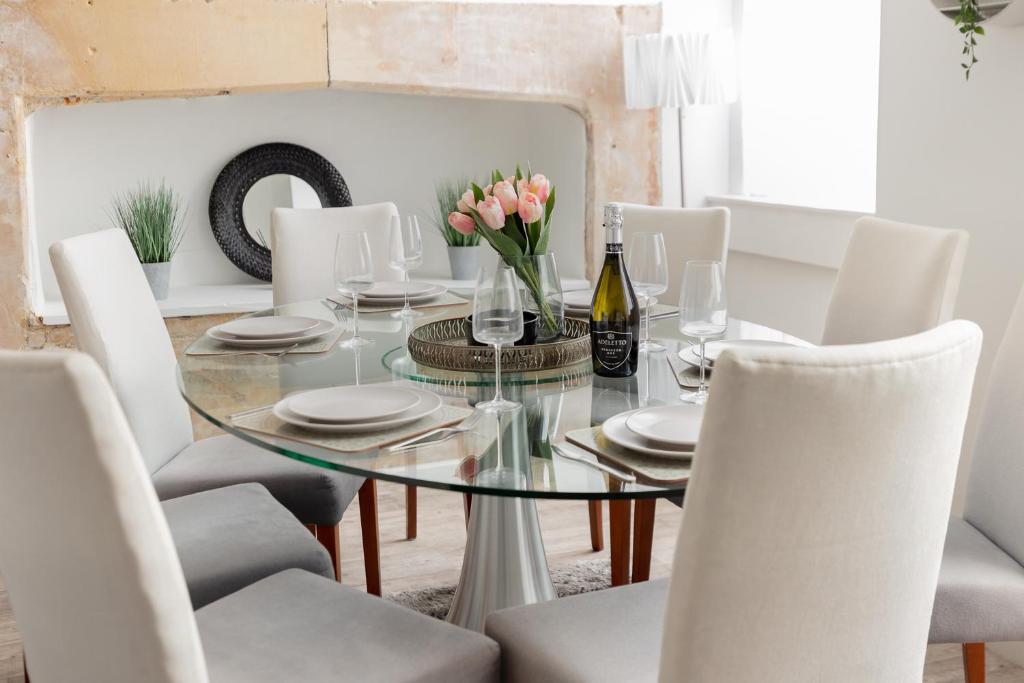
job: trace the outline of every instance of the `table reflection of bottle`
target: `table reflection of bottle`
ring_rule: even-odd
[[[640,398],[638,388],[638,380],[636,376],[621,378],[610,378],[594,375],[592,383],[591,414],[591,425],[596,426],[601,424],[610,417],[640,407]]]

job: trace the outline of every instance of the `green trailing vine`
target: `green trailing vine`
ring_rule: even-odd
[[[970,74],[973,67],[979,61],[974,53],[977,46],[977,36],[985,35],[985,29],[980,25],[984,18],[981,12],[978,0],[960,0],[960,9],[953,22],[964,37],[964,45],[962,50],[963,60],[961,66],[964,71],[965,79],[969,80]]]

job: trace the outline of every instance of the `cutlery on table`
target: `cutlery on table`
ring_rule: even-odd
[[[474,427],[480,418],[480,412],[469,418],[459,425],[448,427],[440,427],[390,446],[385,450],[396,451],[410,450],[418,447],[437,444],[464,433],[472,431]],[[436,436],[440,438],[430,438]]]
[[[553,451],[566,459],[588,465],[613,477],[627,483],[635,483],[637,478],[633,475],[604,464],[595,460],[592,460],[580,454],[571,451],[567,448],[556,444],[552,444]]]
[[[251,350],[241,351],[235,351],[213,354],[203,354],[207,356],[233,356],[256,355],[271,358],[279,358],[289,353],[299,346],[298,342],[281,350],[272,352]]]

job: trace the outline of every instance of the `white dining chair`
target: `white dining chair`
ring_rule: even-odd
[[[689,260],[717,260],[726,263],[728,254],[730,230],[730,213],[728,208],[720,207],[693,209],[643,205],[623,203],[624,248],[628,249],[632,235],[638,232],[659,232],[663,233],[669,264],[669,284],[665,295],[667,302],[675,304],[679,294],[684,263]]]
[[[1021,292],[995,359],[972,453],[963,514],[950,520],[935,602],[930,635],[931,643],[962,643],[968,683],[983,683],[985,675],[985,642],[1024,641],[1024,296]]]
[[[708,403],[687,493],[671,578],[496,612],[487,619],[486,633],[502,645],[503,681],[727,681],[731,683],[813,681],[848,682],[921,680],[930,618],[981,334],[974,323],[955,321],[916,336],[871,344],[800,349],[765,349],[725,352],[716,364],[715,389]]]
[[[25,650],[32,682],[101,681],[107,683],[204,683],[209,680],[258,682],[303,681],[497,681],[499,652],[494,641],[297,569],[277,573],[193,612],[170,530],[129,424],[103,373],[92,359],[78,352],[1,352],[0,360],[0,431],[5,443],[0,466],[0,566]]]
[[[337,237],[340,232],[363,231],[367,232],[374,269],[374,277],[378,280],[397,280],[401,276],[389,267],[389,245],[391,219],[398,216],[397,208],[392,202],[366,205],[318,209],[274,208],[271,214],[271,234],[273,299],[275,307],[300,301],[320,299],[337,293],[334,277],[334,260]]]
[[[274,208],[271,215],[271,238],[274,306],[279,306],[320,299],[337,293],[334,277],[334,255],[337,236],[343,231],[366,231],[374,264],[374,277],[378,280],[394,280],[399,276],[388,264],[391,219],[398,216],[397,206],[389,202],[368,205],[320,209],[300,209]],[[417,537],[417,499],[415,487],[406,486],[406,540]],[[364,516],[376,519],[376,506],[361,508],[361,520]],[[388,318],[387,324],[400,328],[399,323]],[[367,481],[367,487],[375,487],[374,481]]]
[[[830,345],[877,341],[910,335],[932,328],[952,318],[968,243],[968,233],[962,230],[951,230],[907,224],[871,217],[862,217],[856,221],[835,283],[827,313],[822,343]]]
[[[365,479],[308,465],[262,449],[227,434],[194,442],[189,410],[178,390],[175,354],[164,321],[128,238],[119,230],[113,229],[65,239],[50,245],[50,256],[79,349],[91,355],[107,373],[126,414],[160,498],[164,500],[239,483],[259,482],[303,523],[309,525],[329,553],[340,581],[340,519],[358,491],[362,503],[376,493],[363,485]],[[376,515],[372,516],[362,530],[369,591],[380,594]]]

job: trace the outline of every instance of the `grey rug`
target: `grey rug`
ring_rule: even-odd
[[[600,590],[610,587],[610,564],[608,560],[582,560],[570,566],[551,569],[551,576],[557,595],[563,597]],[[385,594],[387,599],[429,616],[440,619],[445,618],[452,602],[456,585],[444,585],[408,591]]]

